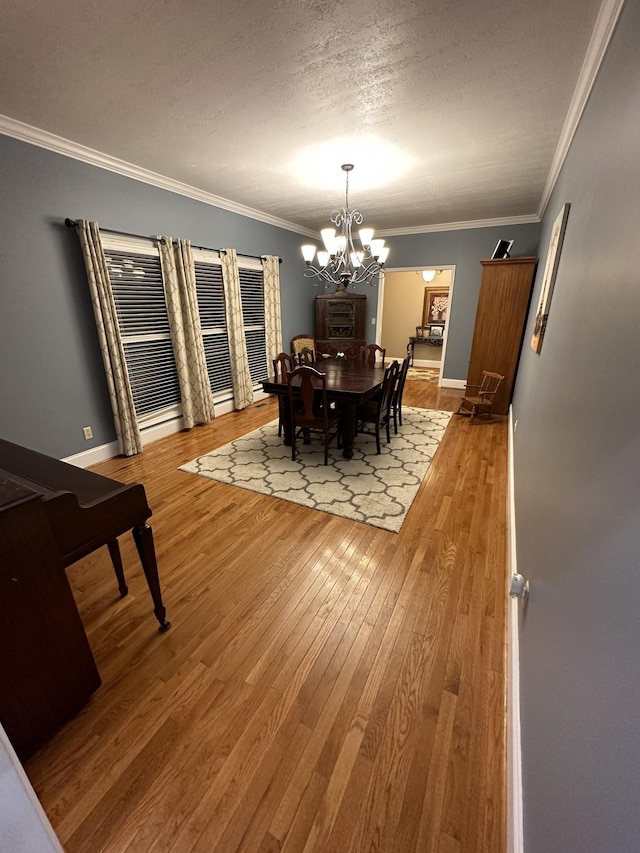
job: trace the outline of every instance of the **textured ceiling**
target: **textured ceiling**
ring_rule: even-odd
[[[601,0],[376,0],[256,0],[174,2],[131,0],[3,0],[0,16],[0,114],[148,170],[306,228],[320,228],[345,196],[341,163],[354,162],[349,200],[364,213],[366,224],[384,230],[536,214],[598,14]]]

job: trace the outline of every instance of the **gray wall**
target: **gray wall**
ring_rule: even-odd
[[[0,436],[61,458],[116,440],[82,258],[75,232],[63,225],[65,217],[97,220],[102,227],[146,235],[164,234],[188,238],[196,245],[217,247],[234,246],[241,254],[277,254],[284,260],[280,267],[284,347],[295,333],[313,330],[313,298],[321,291],[302,275],[303,265],[299,248],[308,238],[119,175],[0,134],[0,357]],[[515,254],[534,254],[537,248],[539,225],[487,228],[388,238],[394,267],[456,264],[457,272],[448,343],[445,376],[465,380],[481,275],[480,259],[489,256],[499,237],[515,239]],[[359,290],[367,295],[367,335],[373,342],[376,330],[370,323],[376,312],[377,289],[362,285]],[[95,438],[85,442],[81,430],[91,424]]]
[[[520,633],[525,853],[636,853],[640,848],[640,618],[640,406],[637,395],[640,372],[640,69],[637,52],[640,41],[640,3],[625,7],[545,216],[540,246],[541,259],[532,305],[536,305],[551,225],[564,202],[572,203],[544,344],[539,357],[528,347],[534,320],[531,312],[515,393],[515,484],[518,568],[531,582],[531,596],[522,620]]]
[[[0,364],[0,436],[61,458],[115,440],[115,434],[84,268],[76,232],[63,226],[65,217],[97,220],[103,227],[147,235],[164,234],[189,238],[194,244],[216,248],[230,246],[250,255],[275,254],[283,258],[280,270],[282,293],[283,335],[285,342],[301,328],[313,329],[313,287],[303,277],[299,245],[305,240],[300,235],[223,210],[0,135]],[[93,426],[94,441],[83,441],[82,426]]]
[[[523,225],[479,228],[410,235],[385,238],[391,249],[388,265],[394,267],[436,268],[440,266],[456,265],[455,280],[450,310],[446,357],[441,376],[451,379],[466,380],[482,272],[480,260],[490,258],[499,238],[514,240],[512,256],[536,256],[539,242],[540,224]]]

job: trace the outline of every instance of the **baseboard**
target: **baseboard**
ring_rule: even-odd
[[[442,367],[442,362],[438,360],[414,359],[413,367],[421,367],[439,369]]]
[[[84,451],[62,459],[62,461],[69,463],[81,468],[86,468],[98,463],[114,457],[119,454],[119,449],[117,441],[97,446]]]
[[[439,383],[440,387],[465,390],[466,386],[466,380],[461,380],[449,379],[442,377]]]
[[[81,468],[86,468],[119,455],[119,447],[117,441],[97,446],[65,458],[61,460]],[[143,447],[159,439],[181,431],[184,427],[182,418],[178,417],[141,431]],[[216,417],[232,412],[234,408],[233,400],[229,399],[215,403]],[[254,403],[270,396],[261,391],[254,391]]]
[[[511,577],[517,572],[516,531],[515,523],[513,427],[513,411],[510,405],[509,412],[507,527],[508,542],[507,553],[507,588],[505,592],[507,599],[507,680],[506,684],[507,726],[507,853],[524,853],[523,820],[523,803],[521,749],[520,687],[519,676],[519,599],[512,599],[509,595],[508,589]]]

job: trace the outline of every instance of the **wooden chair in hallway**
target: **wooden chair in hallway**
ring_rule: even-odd
[[[294,367],[293,358],[288,354],[282,351],[272,362],[274,371],[274,375],[277,381],[285,382],[287,375]],[[284,428],[284,420],[283,422],[285,408],[284,403],[284,398],[278,395],[279,417],[278,436],[280,437]]]
[[[338,436],[339,430],[339,416],[337,410],[329,405],[326,388],[326,375],[308,366],[302,365],[287,374],[289,407],[291,422],[291,440],[292,460],[295,461],[297,453],[297,441],[301,436],[307,444],[312,433],[322,437],[324,444],[324,464],[328,465],[328,455],[329,445],[333,437]]]
[[[380,356],[381,366],[384,367],[385,363],[386,350],[376,344],[369,344],[360,347],[360,362],[369,366],[372,367],[376,366],[376,360],[378,355]]]
[[[481,415],[492,416],[492,409],[495,396],[505,376],[493,372],[483,371],[482,376],[482,381],[480,385],[471,385],[467,384],[465,394],[462,398],[457,414],[466,415],[470,415],[471,420]],[[474,394],[468,394],[470,389],[477,389]]]

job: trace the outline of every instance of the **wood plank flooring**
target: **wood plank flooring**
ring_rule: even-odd
[[[67,853],[223,852],[352,853],[502,853],[505,849],[505,688],[506,420],[476,425],[454,416],[399,535],[178,471],[178,466],[278,416],[273,399],[203,426],[153,443],[138,457],[105,461],[94,470],[124,481],[140,481],[146,486],[170,631],[160,636],[131,538],[120,540],[130,593],[120,600],[106,547],[70,568],[68,573],[103,683],[86,708],[27,764],[26,771]],[[455,411],[460,394],[422,380],[406,382],[405,404]]]

